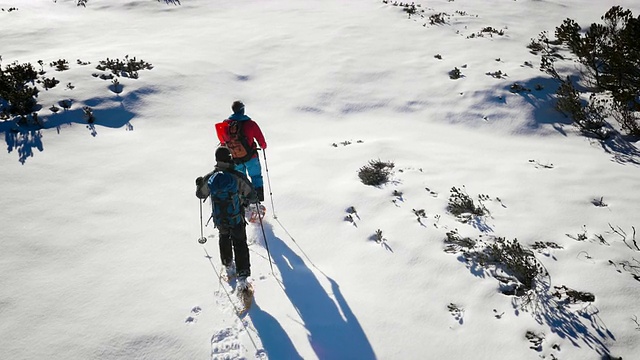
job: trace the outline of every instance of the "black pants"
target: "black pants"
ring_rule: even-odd
[[[246,276],[246,277],[250,276],[250,264],[249,251],[247,243],[246,224],[243,222],[235,227],[227,228],[219,228],[219,244],[221,261],[223,265],[228,266],[235,258],[236,271],[238,277]]]

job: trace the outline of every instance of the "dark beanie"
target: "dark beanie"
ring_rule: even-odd
[[[223,146],[216,148],[215,154],[215,158],[216,162],[231,163],[233,162],[231,154],[228,148]]]
[[[237,100],[233,102],[232,107],[231,107],[234,113],[244,114],[244,110],[245,106],[243,102],[239,100]]]

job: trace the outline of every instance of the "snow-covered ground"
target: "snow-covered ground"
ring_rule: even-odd
[[[278,0],[220,1],[89,0],[84,8],[69,0],[0,0],[0,53],[3,68],[13,62],[30,63],[61,82],[54,88],[39,91],[41,130],[23,131],[8,121],[0,124],[8,152],[0,156],[0,359],[228,359],[260,357],[274,359],[573,359],[640,358],[640,256],[635,229],[640,226],[640,158],[637,143],[626,143],[623,151],[614,151],[580,134],[552,105],[557,84],[538,69],[540,59],[525,46],[542,31],[552,32],[568,16],[583,26],[598,21],[614,2],[597,0],[465,0],[420,2],[421,15],[410,17],[397,6],[377,0]],[[200,246],[200,207],[194,195],[194,179],[212,169],[217,142],[212,125],[226,118],[235,99],[242,99],[267,138],[268,149],[260,156],[272,195],[265,200],[268,211],[263,226],[249,225],[255,303],[241,322],[216,275],[220,270],[216,230],[210,225],[203,229],[209,241]],[[504,295],[500,272],[447,249],[447,233],[489,244],[499,236],[531,248],[538,242],[547,244],[533,253],[550,274],[539,279],[537,293],[527,307],[519,297]],[[116,93],[112,82],[92,75],[110,74],[95,68],[100,61],[127,57],[152,63],[153,69],[140,71],[138,79],[119,77],[122,92]],[[464,223],[446,210],[453,186],[487,208],[488,214]],[[373,160],[394,163],[392,182],[380,187],[365,186],[358,177],[358,170]],[[595,300],[566,305],[562,286],[595,295]],[[544,89],[518,94],[508,90],[516,82],[533,89],[539,83]],[[448,13],[445,24],[429,25],[429,15]],[[620,0],[616,3],[640,14],[637,0]],[[489,26],[505,34],[469,38]],[[91,107],[96,125],[87,126],[82,108]],[[67,59],[69,70],[57,71],[48,64]],[[70,109],[51,112],[63,99],[71,102]],[[456,66],[464,76],[453,81],[448,74]],[[565,62],[561,71],[578,73],[572,62]],[[486,74],[499,70],[508,76],[497,79]],[[374,241],[379,229],[383,242]]]

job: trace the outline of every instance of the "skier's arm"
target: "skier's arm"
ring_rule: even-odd
[[[263,134],[259,126],[256,122],[253,122],[252,126],[251,127],[251,136],[257,141],[259,145],[262,149],[266,149],[267,145]]]

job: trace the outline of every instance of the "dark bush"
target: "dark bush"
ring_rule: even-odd
[[[471,198],[463,189],[452,187],[451,192],[449,199],[449,203],[447,209],[452,215],[459,216],[465,214],[470,214],[474,215],[481,216],[485,214],[484,208],[480,206],[476,206],[474,202]]]
[[[23,115],[30,114],[34,109],[37,103],[36,98],[39,90],[34,86],[29,86],[37,79],[38,73],[30,63],[20,64],[15,62],[8,65],[4,68],[0,67],[0,100],[5,100],[0,103],[0,111],[15,115]],[[3,103],[8,107],[4,108]]]
[[[577,61],[582,64],[585,70],[586,80],[590,81],[598,92],[607,92],[613,101],[612,105],[606,107],[627,134],[636,136],[640,136],[639,111],[640,113],[640,40],[640,17],[634,18],[632,12],[619,6],[614,6],[601,17],[603,24],[593,23],[583,34],[580,26],[573,19],[566,19],[556,30],[555,35],[559,42],[564,45],[577,57]],[[543,55],[543,69],[560,80],[553,66],[554,59],[548,53]],[[598,104],[593,104],[591,111],[597,110]],[[561,90],[567,94],[567,88]],[[605,113],[598,114],[604,118]]]
[[[358,172],[358,175],[363,184],[367,185],[376,186],[382,185],[388,182],[394,166],[393,162],[384,162],[378,159],[379,160],[372,160],[366,165],[360,168]]]

